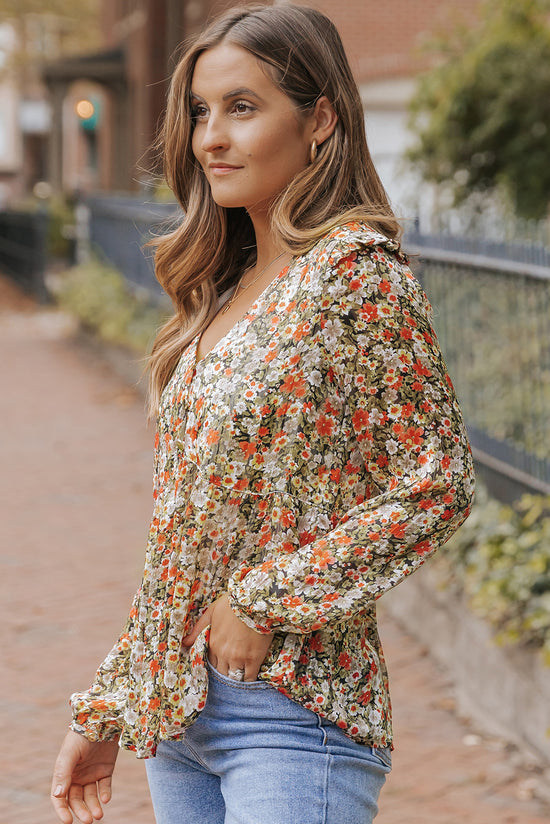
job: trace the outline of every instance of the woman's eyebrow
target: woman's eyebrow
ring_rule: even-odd
[[[236,97],[245,96],[253,97],[259,101],[263,100],[256,92],[246,87],[239,87],[239,88],[226,92],[221,99],[224,101],[232,99]],[[207,101],[198,94],[190,90],[190,98],[204,103]]]
[[[226,100],[230,99],[234,97],[245,96],[251,96],[259,100],[261,100],[260,96],[252,90],[246,87],[240,87],[230,91],[223,95],[222,99]]]

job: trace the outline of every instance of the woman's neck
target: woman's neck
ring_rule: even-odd
[[[255,270],[258,271],[265,267],[282,252],[283,248],[274,236],[271,229],[271,224],[266,216],[250,215],[255,232],[257,256],[256,259]]]

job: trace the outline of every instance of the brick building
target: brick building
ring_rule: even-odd
[[[393,203],[401,217],[418,213],[418,182],[411,170],[403,166],[401,157],[412,139],[408,128],[408,104],[413,94],[418,75],[430,67],[433,57],[427,47],[431,39],[457,25],[476,25],[481,0],[383,0],[312,0],[305,4],[314,6],[330,16],[341,34],[352,69],[358,82],[364,107],[368,143],[376,166]]]
[[[60,62],[50,67],[46,75],[58,113],[57,122],[61,124],[60,101],[75,80],[94,82],[101,91],[103,116],[98,138],[100,165],[98,184],[103,189],[135,189],[148,180],[151,161],[148,151],[163,112],[168,78],[173,64],[173,55],[183,40],[219,10],[237,4],[222,0],[104,0],[102,15],[106,51],[101,54]],[[431,36],[461,23],[474,26],[479,0],[370,0],[307,0],[309,4],[328,14],[338,27],[360,88],[365,107],[368,138],[375,161],[393,200],[399,203],[406,201],[411,182],[399,167],[399,161],[410,137],[407,131],[407,104],[413,91],[417,75],[429,66],[429,53],[422,48]],[[55,184],[61,185],[60,133],[52,142],[51,167]]]

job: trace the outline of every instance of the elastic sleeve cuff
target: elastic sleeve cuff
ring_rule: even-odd
[[[118,701],[101,697],[94,698],[90,693],[74,693],[69,699],[73,714],[73,718],[70,728],[92,742],[107,741],[119,736],[122,728],[121,719],[122,715],[118,707]]]
[[[255,612],[251,607],[244,606],[242,601],[246,600],[247,592],[243,584],[246,574],[251,571],[251,567],[241,567],[232,577],[229,582],[228,589],[228,594],[230,605],[237,616],[250,628],[261,634],[266,634],[274,632],[278,628],[280,628],[280,622],[264,616],[260,623],[253,617]]]

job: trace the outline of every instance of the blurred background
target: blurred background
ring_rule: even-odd
[[[443,739],[431,741],[431,752],[418,750],[427,734],[421,708],[413,724],[412,688],[401,697],[409,713],[402,723],[405,756],[394,776],[393,804],[380,821],[453,824],[467,815],[472,823],[548,821],[550,785],[550,0],[307,0],[332,18],[341,33],[364,103],[367,136],[373,159],[404,229],[403,245],[433,306],[435,326],[467,423],[480,481],[473,514],[442,556],[387,598],[383,613],[444,668],[448,710],[466,719],[472,730],[450,733],[440,717]],[[113,638],[138,579],[148,502],[150,436],[143,425],[141,390],[134,389],[143,356],[170,307],[154,277],[153,260],[143,244],[180,217],[151,148],[162,120],[169,79],[182,43],[221,9],[240,4],[211,0],[0,0],[0,338],[4,347],[0,446],[6,464],[1,558],[6,596],[2,634],[9,654],[4,723],[10,739],[27,735],[26,760],[37,739],[31,723],[14,731],[17,718],[65,717],[66,683],[82,689]],[[40,793],[19,775],[6,793],[6,817],[37,824],[48,820]],[[456,772],[425,789],[415,773],[422,759],[440,752],[456,734],[459,749],[445,751]],[[20,654],[21,636],[32,652],[49,658],[42,711],[33,697],[23,706],[17,698],[32,678],[32,658]],[[127,768],[139,790],[137,806],[117,807],[112,822],[151,822],[141,775]],[[135,472],[127,516],[143,506],[143,524],[128,529],[118,507],[130,465]],[[425,707],[438,701],[428,689],[436,676],[406,674],[412,661],[403,660],[396,677],[400,684],[425,683]],[[487,745],[479,754],[477,778],[464,779],[464,752]],[[36,769],[45,788],[51,753],[48,748]],[[75,628],[92,642],[93,654],[78,645]],[[44,537],[46,551],[36,572],[36,544]],[[116,553],[117,565],[106,585],[103,572]],[[399,634],[389,636],[397,659],[403,646]],[[455,807],[437,807],[437,798],[453,796]],[[38,609],[46,579],[53,595]],[[402,800],[416,795],[418,816]],[[452,795],[463,778],[464,795]],[[82,599],[83,576],[91,591]]]

